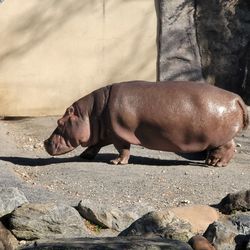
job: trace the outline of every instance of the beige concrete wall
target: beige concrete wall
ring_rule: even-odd
[[[75,100],[95,89],[109,83],[135,79],[156,80],[156,35],[157,27],[155,4],[153,0],[31,0],[24,1],[16,0],[5,0],[0,6],[0,116],[29,116],[62,114],[65,108]]]

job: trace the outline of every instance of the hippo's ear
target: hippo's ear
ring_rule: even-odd
[[[75,107],[71,106],[67,109],[67,114],[70,116],[74,114],[74,108]]]

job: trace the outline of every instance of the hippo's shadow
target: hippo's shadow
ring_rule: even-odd
[[[93,160],[89,160],[83,159],[78,156],[70,157],[63,157],[37,158],[33,158],[13,156],[0,156],[0,160],[13,163],[13,164],[23,166],[29,166],[33,167],[38,166],[44,166],[54,164],[67,163],[80,162],[105,163],[109,164],[111,159],[113,159],[117,156],[115,154],[107,153],[99,153]],[[194,161],[187,160],[183,160],[159,159],[141,156],[135,156],[131,155],[129,162],[130,164],[145,165],[168,166],[189,165],[200,166],[204,167],[207,166],[203,163]]]

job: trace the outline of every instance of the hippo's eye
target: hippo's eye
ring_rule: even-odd
[[[57,123],[59,127],[62,126],[60,127],[64,126],[64,121],[61,119],[60,118],[57,122]]]

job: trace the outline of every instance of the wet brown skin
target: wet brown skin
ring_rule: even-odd
[[[81,154],[81,158],[93,159],[102,147],[112,143],[119,152],[118,157],[110,162],[114,164],[128,164],[131,144],[141,145],[150,149],[183,153],[190,153],[208,151],[206,163],[215,166],[226,166],[235,153],[235,144],[233,140],[237,133],[248,126],[248,116],[246,107],[242,99],[237,95],[205,83],[189,82],[163,82],[153,83],[141,81],[132,81],[130,82],[120,83],[101,88],[78,100],[69,107],[62,118],[58,120],[58,126],[47,141],[45,141],[45,148],[50,155],[58,155],[66,153],[80,145],[88,148]]]

